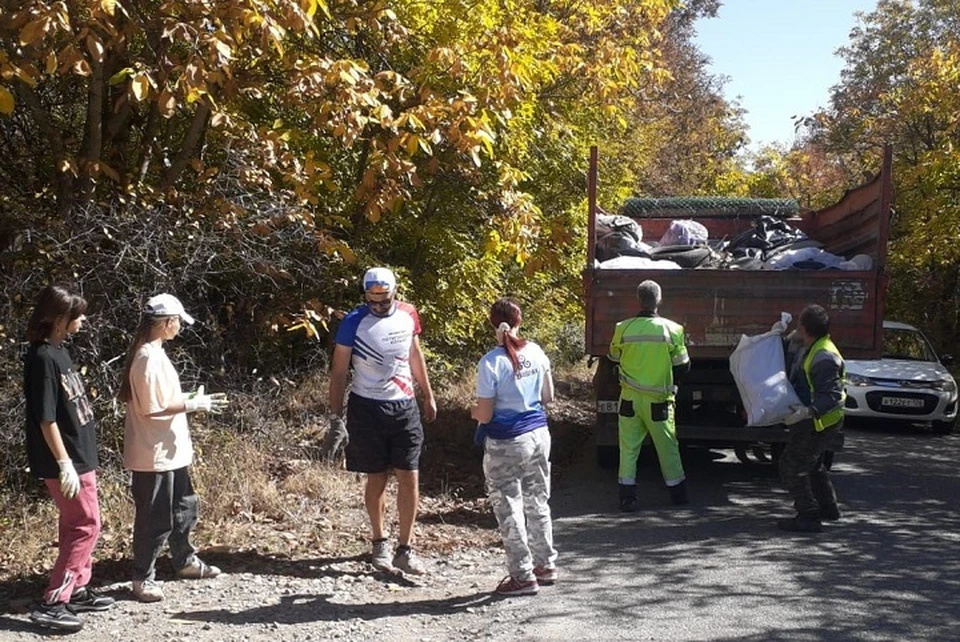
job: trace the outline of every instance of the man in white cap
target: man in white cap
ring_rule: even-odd
[[[419,576],[425,572],[424,566],[412,548],[413,534],[419,499],[419,461],[423,440],[423,432],[414,387],[415,381],[423,393],[424,417],[429,422],[436,417],[436,406],[419,340],[421,329],[418,313],[412,304],[396,300],[397,283],[394,275],[388,268],[378,267],[366,271],[363,283],[366,302],[347,315],[337,331],[330,383],[330,427],[325,444],[326,453],[333,455],[345,444],[347,470],[367,474],[365,502],[372,528],[372,564],[379,570],[396,569]],[[391,559],[389,540],[385,537],[386,487],[391,468],[398,480],[397,505],[400,531],[398,545]],[[351,365],[354,371],[347,407],[347,424],[342,417],[348,372]]]

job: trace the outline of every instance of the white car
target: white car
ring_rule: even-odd
[[[945,366],[953,363],[952,357],[945,355],[939,358],[924,335],[916,327],[903,323],[884,321],[884,346],[882,358],[878,360],[846,360],[846,386],[847,398],[845,412],[848,417],[893,420],[908,422],[929,422],[934,431],[945,434],[952,432],[957,418],[958,396],[957,384]]]

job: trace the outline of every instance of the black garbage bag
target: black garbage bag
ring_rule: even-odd
[[[745,255],[729,263],[727,267],[733,270],[759,270],[763,269],[763,264],[760,258]]]
[[[658,260],[671,260],[682,268],[712,267],[718,263],[718,253],[708,246],[676,245],[672,246],[662,246],[651,249],[651,258]]]
[[[757,218],[752,229],[743,232],[732,240],[726,249],[732,252],[743,249],[751,248],[758,249],[765,253],[772,249],[797,242],[807,238],[803,232],[793,227],[783,220],[765,215]]]
[[[649,255],[645,250],[635,239],[629,230],[622,229],[618,229],[605,235],[597,240],[596,249],[596,259],[601,262],[620,256],[634,256],[649,257]]]
[[[740,247],[731,250],[730,253],[734,259],[738,260],[747,258],[752,259],[762,260],[764,255],[763,251],[759,248],[749,247]]]
[[[638,242],[642,240],[642,230],[636,221],[626,216],[598,214],[596,221],[597,238],[600,238],[610,233],[617,232],[626,234]]]

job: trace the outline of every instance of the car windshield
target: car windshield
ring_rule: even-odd
[[[938,361],[935,353],[922,335],[915,330],[893,329],[886,328],[884,332],[884,349],[883,357],[890,359],[902,359],[924,361]]]

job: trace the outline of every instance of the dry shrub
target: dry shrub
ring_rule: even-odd
[[[29,492],[10,493],[0,496],[0,510],[4,516],[0,521],[0,538],[4,543],[4,550],[0,555],[0,581],[5,582],[15,577],[27,577],[46,574],[56,560],[58,541],[58,511],[41,483],[39,488],[35,485],[30,487]],[[132,532],[133,508],[125,475],[98,475],[98,495],[101,511],[101,534],[94,556],[98,560],[117,559],[128,556]]]
[[[296,380],[275,376],[247,378],[230,392],[231,409],[223,415],[190,417],[198,457],[191,470],[201,503],[201,516],[194,543],[209,551],[223,552],[254,548],[259,552],[292,557],[354,555],[368,550],[369,527],[363,504],[364,477],[318,460],[320,442],[326,429],[327,375],[314,371]],[[500,540],[486,497],[479,447],[473,443],[474,423],[468,414],[474,395],[474,371],[465,368],[459,377],[438,389],[440,411],[436,422],[424,424],[426,437],[421,466],[422,502],[416,544],[428,555],[439,555],[467,546],[492,546]],[[0,553],[0,581],[16,577],[37,579],[51,567],[56,555],[56,511],[42,487],[31,481],[20,489],[0,493],[0,538],[6,549]],[[559,369],[556,375],[559,398],[550,408],[555,469],[559,473],[581,451],[591,422],[590,371],[585,366]],[[98,559],[126,560],[130,556],[133,516],[128,480],[119,463],[119,439],[106,444],[101,434],[103,461],[99,476],[103,530],[96,554]],[[395,481],[388,488],[388,523],[396,534]],[[103,579],[127,579],[126,562],[111,566],[120,577]]]

